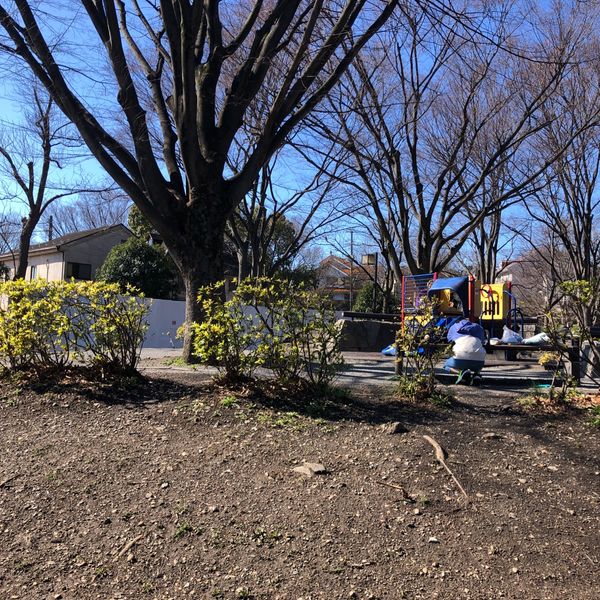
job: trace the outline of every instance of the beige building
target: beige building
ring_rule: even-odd
[[[122,224],[73,233],[43,243],[31,245],[25,280],[40,278],[50,281],[75,279],[80,280],[89,280],[94,279],[96,271],[103,263],[110,250],[115,246],[126,241],[133,233]],[[11,253],[0,254],[0,262],[6,265],[10,269],[9,277],[14,276],[16,256]]]
[[[331,255],[322,260],[318,268],[318,288],[329,295],[335,307],[340,310],[351,310],[350,297],[354,302],[357,294],[365,284],[372,280],[375,268],[371,265],[358,265],[346,258]]]

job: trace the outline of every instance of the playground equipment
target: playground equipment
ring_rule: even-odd
[[[535,324],[535,319],[524,317],[512,288],[511,282],[481,283],[472,276],[441,278],[435,273],[403,276],[401,289],[400,316],[402,330],[411,333],[427,330],[426,341],[411,351],[404,350],[397,354],[396,375],[402,374],[416,355],[424,355],[442,347],[447,348],[448,330],[454,323],[465,318],[484,327],[486,339],[502,338],[504,325],[523,336],[525,324]],[[503,352],[507,361],[518,360],[520,352],[530,352],[549,348],[545,343],[517,343],[501,342],[494,344],[484,344],[488,353]],[[566,363],[566,373],[578,382],[580,375],[580,351],[578,339],[574,340],[560,349],[569,357]],[[435,300],[433,319],[430,310],[423,310],[427,299]],[[600,327],[596,331],[600,338]]]
[[[425,298],[437,301],[435,311],[439,319],[435,325],[448,328],[457,320],[466,318],[474,322],[479,322],[486,332],[487,337],[502,337],[503,325],[519,332],[523,331],[523,314],[517,304],[517,300],[512,291],[510,282],[482,284],[472,276],[441,278],[435,273],[408,275],[403,276],[401,298],[401,320],[403,328],[411,318],[418,318],[419,309]]]
[[[521,310],[518,306],[516,297],[512,292],[512,286],[511,282],[501,282],[503,283],[487,284],[481,285],[480,290],[481,303],[480,322],[488,334],[488,337],[501,337],[504,324],[510,329],[518,332],[522,334],[524,329],[524,316]]]
[[[419,313],[425,299],[436,300],[436,314],[442,317],[447,317],[449,321],[454,320],[458,317],[474,320],[478,318],[480,310],[480,300],[477,292],[478,282],[471,276],[444,278],[439,278],[436,273],[415,275],[404,275],[402,281],[401,304],[401,319],[404,325],[406,320]]]

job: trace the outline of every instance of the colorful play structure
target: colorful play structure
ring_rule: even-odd
[[[395,365],[397,375],[402,374],[405,365],[410,367],[411,351],[404,350],[399,356],[396,344],[387,342],[394,334],[397,327],[408,328],[423,334],[427,341],[413,351],[421,355],[439,350],[448,351],[448,336],[453,325],[465,329],[459,322],[467,319],[484,329],[483,345],[488,354],[503,353],[506,361],[531,360],[531,352],[551,350],[546,334],[537,331],[539,324],[537,317],[526,317],[519,306],[510,282],[482,283],[470,275],[454,277],[440,277],[435,272],[427,274],[405,275],[402,280],[399,313],[387,314],[351,312],[343,312],[347,326],[361,332],[350,336],[358,347],[345,348],[360,352],[368,341],[368,327],[359,328],[366,323],[375,324],[380,328],[386,326],[384,334],[369,346],[382,347],[384,338],[389,345],[380,350],[384,355],[397,357]],[[578,340],[574,339],[562,348],[568,359],[565,363],[565,372],[577,382],[580,376],[580,352]],[[433,300],[433,318],[429,309],[423,310],[428,300]]]
[[[491,283],[481,283],[472,276],[452,277],[440,277],[435,273],[407,275],[402,278],[401,301],[401,316],[402,328],[417,314],[425,298],[435,301],[435,311],[439,319],[435,325],[448,328],[456,321],[466,318],[473,322],[478,322],[485,330],[487,339],[501,337],[504,325],[522,334],[524,323],[523,314],[512,291],[511,282]]]

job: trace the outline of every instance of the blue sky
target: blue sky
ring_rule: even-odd
[[[96,35],[92,34],[86,42],[85,31],[89,24],[86,16],[81,15],[81,4],[59,0],[50,6],[57,7],[54,14],[49,17],[48,28],[57,32],[64,22],[67,26],[67,34],[61,37],[62,49],[77,48],[77,53],[63,53],[60,59],[66,62],[75,62],[84,67],[79,76],[71,75],[77,79],[78,87],[84,95],[83,99],[103,109],[115,105],[114,92],[110,84],[106,85],[101,82],[104,56],[95,49]],[[19,121],[22,117],[20,109],[21,105],[9,76],[2,78],[0,85],[0,118],[4,121]],[[304,178],[295,159],[283,160],[277,172],[280,193],[284,195],[291,189],[297,188],[300,180]],[[106,180],[106,174],[92,157],[78,164],[77,170],[82,169],[91,179]],[[339,238],[343,241],[348,239],[351,222],[340,222]],[[24,206],[16,201],[9,205],[8,209],[22,212]],[[326,251],[332,247],[327,240],[320,240]],[[549,2],[538,2],[537,7],[547,8]],[[105,122],[110,121],[110,112],[103,116]],[[70,170],[66,167],[63,173],[68,174]],[[517,209],[512,209],[513,214],[518,214]],[[357,243],[361,237],[357,235]],[[76,171],[72,171],[75,178]]]

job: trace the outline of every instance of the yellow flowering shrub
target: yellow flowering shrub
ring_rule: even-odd
[[[204,318],[202,322],[193,324],[194,354],[201,362],[217,366],[229,380],[238,380],[253,375],[260,362],[256,352],[257,331],[251,316],[245,315],[240,296],[236,293],[229,301],[222,301],[225,283],[221,282],[212,286],[206,286],[200,289],[198,301],[201,305]]]
[[[335,321],[335,315],[325,298],[301,285],[288,280],[261,278],[256,280],[246,280],[239,285],[229,300],[222,300],[222,284],[203,288],[200,293],[200,301],[204,315],[204,322],[194,325],[194,352],[201,362],[216,364],[229,379],[252,376],[258,367],[268,368],[281,381],[295,383],[306,381],[315,386],[330,384],[343,362],[339,347],[340,331]]]
[[[93,281],[77,282],[49,282],[40,279],[32,281],[17,280],[0,283],[0,361],[10,369],[29,368],[40,370],[78,365],[101,367],[104,371],[133,372],[139,359],[139,353],[146,328],[145,319],[150,306],[142,299],[136,298],[129,293],[122,295],[117,284]]]

